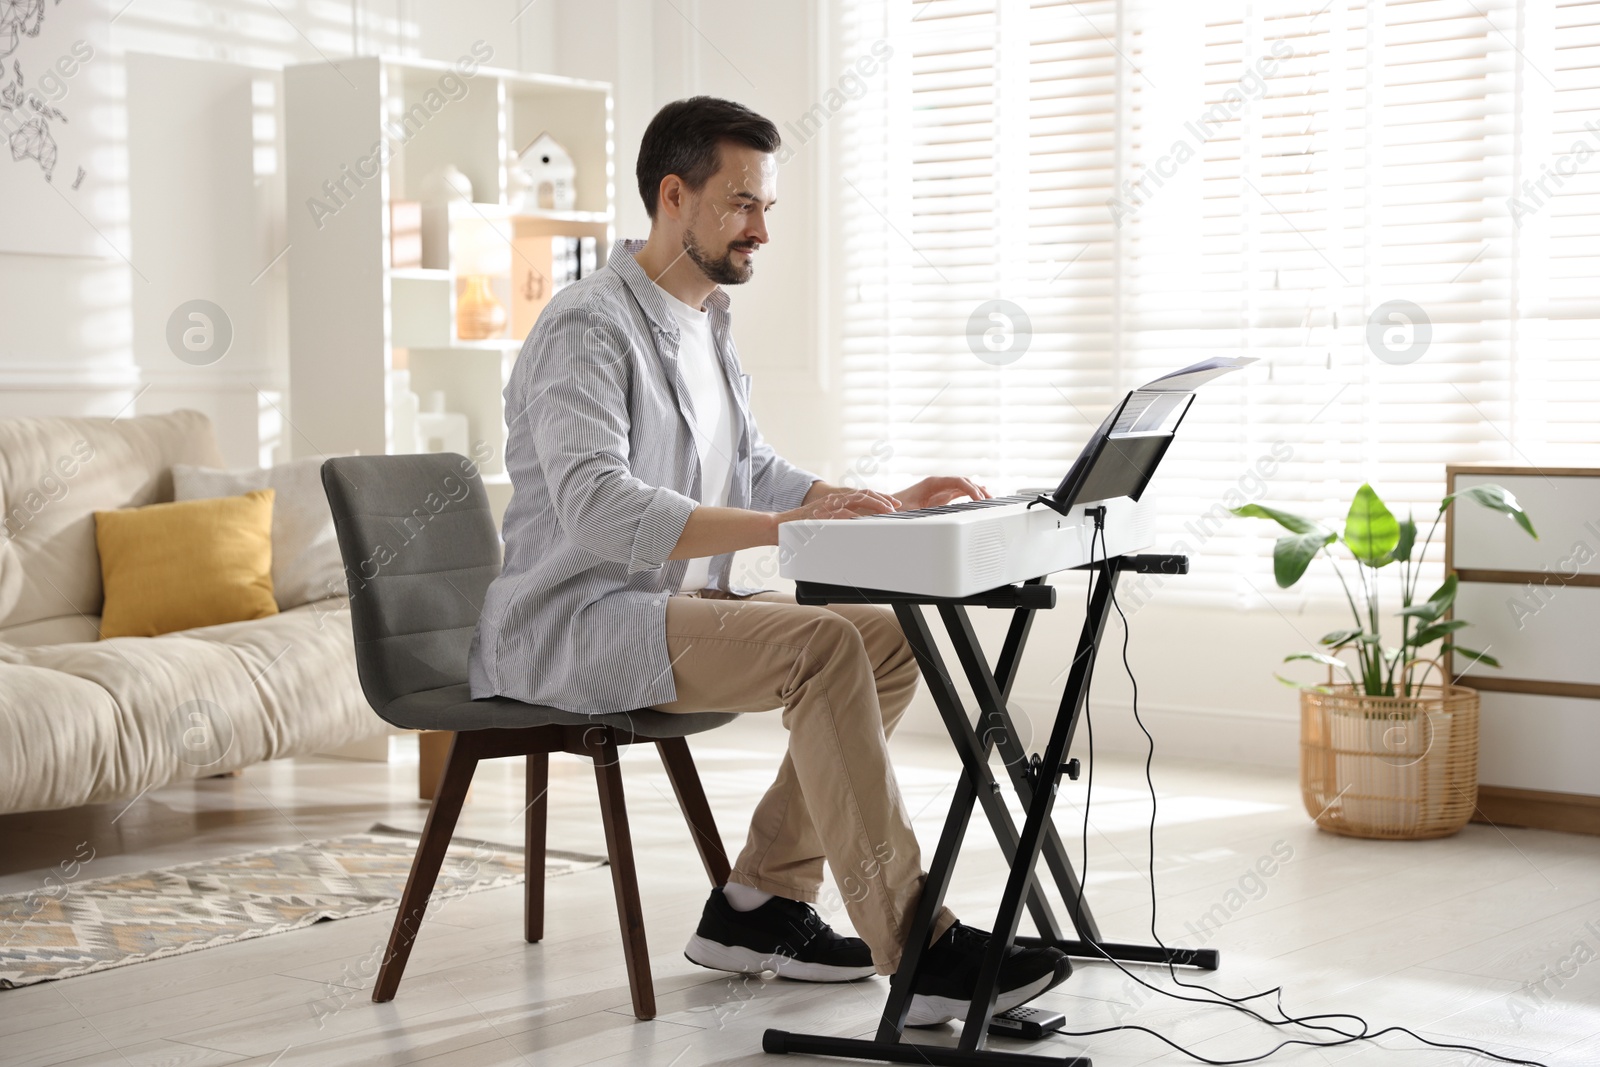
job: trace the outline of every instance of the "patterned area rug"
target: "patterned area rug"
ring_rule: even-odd
[[[301,928],[317,922],[359,916],[397,907],[417,844],[417,835],[379,825],[364,833],[133,874],[81,881],[53,878],[35,892],[0,896],[0,990],[79,975]],[[430,913],[458,896],[523,882],[523,859],[518,848],[456,838],[449,849],[430,903]],[[545,877],[556,877],[604,865],[604,858],[552,851],[547,853]]]

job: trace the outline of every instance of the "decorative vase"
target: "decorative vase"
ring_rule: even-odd
[[[1301,690],[1301,784],[1305,808],[1319,828],[1342,835],[1378,839],[1422,839],[1448,836],[1461,830],[1476,808],[1480,694],[1474,689],[1455,685],[1414,686],[1411,697],[1377,697],[1364,695],[1351,685],[1338,685],[1323,693],[1309,688]]]
[[[464,289],[457,302],[456,317],[456,333],[459,340],[480,340],[501,336],[504,332],[508,318],[506,310],[491,291],[488,275],[468,275],[464,280]]]
[[[430,172],[423,180],[422,199],[429,201],[444,202],[458,199],[470,203],[474,198],[474,190],[472,180],[462,171],[451,163]]]
[[[390,431],[389,454],[413,454],[418,451],[416,431],[417,419],[420,409],[420,399],[411,387],[409,369],[399,368],[390,371],[388,377],[389,393]]]
[[[470,422],[466,414],[445,410],[446,396],[442,390],[431,390],[423,408],[416,417],[418,446],[417,451],[425,453],[452,452],[464,455],[469,451]]]

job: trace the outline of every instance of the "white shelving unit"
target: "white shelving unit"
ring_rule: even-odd
[[[540,262],[538,244],[549,237],[594,237],[600,265],[614,235],[613,95],[607,83],[480,68],[469,78],[444,63],[393,57],[361,57],[293,66],[285,69],[285,167],[289,222],[290,402],[294,456],[397,451],[388,385],[391,370],[409,369],[413,391],[425,400],[432,390],[444,393],[446,410],[464,414],[498,521],[511,492],[504,465],[505,418],[502,391],[526,331],[529,304],[513,298],[515,285],[548,298],[549,254]],[[518,152],[546,131],[570,153],[575,167],[576,209],[527,211],[515,202],[511,174]],[[456,304],[468,275],[483,275],[509,317],[503,336],[465,340],[456,334]],[[391,267],[391,205],[400,201],[422,202],[422,266]],[[438,171],[449,164],[471,180],[473,199],[435,197]]]
[[[1446,568],[1460,580],[1456,608],[1473,626],[1464,633],[1463,644],[1495,656],[1504,669],[1472,668],[1460,681],[1482,692],[1478,818],[1503,824],[1600,834],[1600,774],[1594,755],[1600,748],[1600,659],[1595,656],[1595,622],[1600,610],[1600,469],[1464,465],[1446,467],[1450,494],[1484,482],[1500,484],[1515,494],[1540,534],[1536,542],[1501,515],[1480,507],[1452,504],[1446,527]]]

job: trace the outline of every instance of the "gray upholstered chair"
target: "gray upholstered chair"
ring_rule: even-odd
[[[649,710],[590,716],[499,698],[472,700],[467,682],[469,647],[488,585],[501,568],[500,542],[476,465],[457,453],[331,458],[321,468],[346,572],[359,678],[366,698],[380,718],[403,729],[454,731],[450,753],[429,812],[373,993],[379,1003],[394,997],[478,761],[526,755],[526,844],[525,941],[538,942],[543,936],[548,753],[565,751],[593,758],[634,1011],[641,1020],[654,1017],[655,1004],[620,770],[619,747],[638,741],[655,742],[709,877],[715,885],[725,884],[730,867],[684,736],[720,726],[735,717],[727,714],[667,714]]]

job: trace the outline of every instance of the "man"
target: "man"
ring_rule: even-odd
[[[989,495],[963,477],[929,478],[893,496],[832,486],[780,458],[757,431],[730,332],[728,286],[750,280],[776,198],[778,132],[771,122],[737,103],[697,96],[665,106],[647,127],[637,159],[638,186],[653,224],[648,241],[618,241],[603,269],[556,294],[527,338],[505,392],[512,497],[504,519],[505,563],[489,590],[472,646],[472,696],[496,695],[587,713],[631,710],[755,712],[781,707],[790,742],[775,781],[759,803],[728,886],[713,891],[685,955],[706,967],[814,981],[843,981],[896,971],[923,883],[918,847],[889,760],[886,741],[914,693],[919,669],[891,613],[873,606],[806,607],[783,594],[734,587],[730,573],[733,551],[777,543],[780,524],[798,519],[845,518]],[[963,926],[943,908],[919,973],[908,1025],[932,1025],[966,1014],[988,934]],[[1001,972],[1000,1011],[1021,1003],[1066,978],[1071,966],[1054,948],[1012,949]],[[825,857],[859,938],[838,935],[811,908],[820,888]]]

